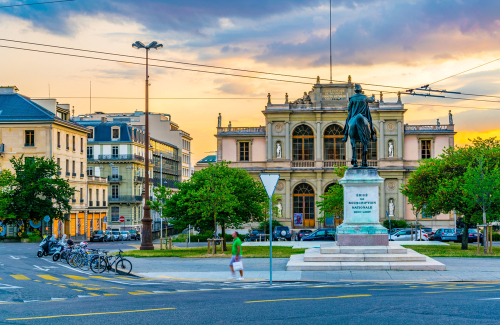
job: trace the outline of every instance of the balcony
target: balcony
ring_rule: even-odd
[[[145,178],[141,176],[135,176],[134,178],[134,182],[139,183],[145,182],[144,181]]]
[[[327,160],[323,161],[323,167],[326,168],[334,168],[343,166],[347,166],[347,163],[349,163],[345,160]]]
[[[122,175],[110,175],[112,176],[108,176],[108,178],[107,178],[109,182],[122,182]]]
[[[315,166],[315,162],[313,161],[292,161],[291,163],[291,167],[294,168],[314,168]]]
[[[72,175],[74,177],[76,177],[77,174],[73,172]]]
[[[454,126],[455,125],[452,124],[448,125],[405,125],[404,128],[405,133],[447,133],[454,132]]]
[[[96,207],[99,207],[100,205],[100,201],[96,201]]]
[[[266,127],[218,127],[217,130],[217,134],[229,134],[233,135],[237,134],[246,135],[265,135],[266,133]]]
[[[88,176],[88,182],[99,183],[107,183],[107,180],[109,180],[105,177],[92,176]]]
[[[84,203],[84,200],[82,199],[80,199],[80,203]]]
[[[103,207],[107,206],[106,205],[106,201],[103,201]]]
[[[70,172],[66,172],[66,176],[70,177],[69,176],[72,174]]]
[[[89,201],[89,205],[88,203],[89,207],[91,207],[93,206],[93,201]]]
[[[116,196],[109,196],[108,199],[109,203],[121,203],[119,202],[127,203],[142,202],[142,196],[130,195],[120,195]]]
[[[86,176],[84,174],[80,174],[80,178],[84,178]]]
[[[76,203],[76,199],[72,199],[72,201],[71,199],[72,203]]]
[[[161,185],[166,187],[169,188],[178,188],[177,185],[180,181],[176,180],[168,179],[164,178],[161,180],[163,183],[164,184],[160,184],[160,178],[152,178],[154,179],[150,179],[151,184],[152,184],[157,187]]]
[[[98,155],[98,158],[86,156],[89,161],[121,161],[119,160],[126,161],[135,161],[144,162],[144,157],[143,157],[136,155],[130,154],[120,155],[116,155],[110,154],[112,155]]]

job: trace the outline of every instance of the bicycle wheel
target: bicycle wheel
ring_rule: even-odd
[[[124,275],[129,275],[132,270],[132,265],[130,261],[125,259],[121,259],[117,261],[116,266],[116,270],[117,274]]]
[[[60,254],[59,253],[55,253],[53,256],[53,261],[57,261],[60,257]]]
[[[93,258],[90,263],[90,269],[95,273],[100,273],[104,272],[107,268],[107,263],[106,259],[102,256],[98,258],[98,257]]]
[[[71,258],[70,263],[69,263],[71,267],[77,267],[79,264],[81,259],[81,255],[79,254],[73,254]]]
[[[80,270],[88,271],[90,267],[89,260],[89,256],[86,254],[82,256],[82,261],[81,265],[78,266]]]

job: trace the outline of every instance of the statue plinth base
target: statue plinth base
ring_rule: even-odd
[[[379,223],[379,187],[383,183],[383,179],[378,174],[376,168],[349,168],[346,172],[344,176],[339,182],[344,188],[344,222],[336,228],[338,246],[388,246],[388,230]]]

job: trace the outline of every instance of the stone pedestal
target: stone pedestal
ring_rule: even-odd
[[[337,246],[388,246],[388,234],[387,229],[380,224],[379,217],[379,186],[383,183],[383,179],[378,174],[376,168],[349,168],[346,172],[344,177],[338,181],[344,188],[344,222],[337,229]]]

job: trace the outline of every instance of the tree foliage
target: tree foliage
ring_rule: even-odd
[[[14,174],[9,170],[5,169],[0,174],[0,212],[5,223],[14,223],[20,220],[26,221],[31,220],[35,222],[41,220],[48,215],[52,219],[60,219],[64,218],[64,214],[68,213],[72,210],[69,202],[76,190],[69,185],[68,181],[60,177],[58,173],[61,169],[53,159],[43,157],[25,158],[22,156],[18,158],[14,157],[9,161],[13,164]]]
[[[322,223],[328,218],[332,216],[344,216],[344,201],[343,186],[335,182],[324,195],[319,196],[322,200],[316,203],[319,208],[319,210],[322,214],[322,216],[318,217],[318,221]],[[344,177],[345,172],[349,168],[346,166],[342,166],[334,169],[334,173],[339,179]]]
[[[166,190],[155,189],[156,202],[151,202],[152,208],[156,211],[162,211],[163,217],[168,218],[169,222],[177,229],[184,229],[189,225],[206,230],[216,230],[216,224],[221,225],[223,237],[227,228],[237,228],[248,222],[258,222],[263,220],[263,205],[267,200],[267,196],[261,183],[250,176],[248,172],[242,169],[229,167],[229,163],[224,161],[216,164],[209,164],[209,167],[197,172],[186,182],[178,183],[178,192]]]
[[[485,139],[477,138],[472,140],[472,144],[461,147],[449,147],[438,158],[426,159],[422,161],[417,169],[411,174],[411,178],[402,186],[401,191],[407,198],[416,214],[436,215],[442,213],[449,213],[453,211],[463,216],[463,221],[465,226],[462,245],[462,249],[467,249],[468,227],[482,221],[482,210],[475,200],[478,193],[478,187],[474,183],[473,176],[476,175],[479,162],[477,158],[481,157],[483,170],[493,171],[500,162],[500,142],[493,138]],[[492,202],[489,215],[487,221],[493,221],[500,211],[500,203],[497,196],[494,203]]]

